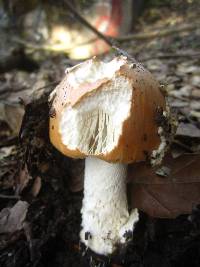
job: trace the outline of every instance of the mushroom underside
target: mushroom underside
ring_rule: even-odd
[[[130,113],[132,101],[132,86],[128,78],[121,76],[123,77],[117,77],[110,82],[105,84],[101,90],[96,89],[96,91],[87,95],[74,106],[66,106],[63,111],[61,118],[59,131],[64,145],[71,150],[78,150],[86,155],[93,155],[106,154],[113,150],[118,144],[119,138],[122,133],[123,122],[130,116]]]

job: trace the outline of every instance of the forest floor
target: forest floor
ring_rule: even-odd
[[[80,160],[75,161],[63,156],[50,144],[48,134],[48,120],[49,114],[48,95],[63,76],[65,68],[77,63],[61,55],[52,57],[27,70],[20,68],[5,70],[0,73],[0,130],[0,267],[47,267],[104,266],[121,267],[125,266],[168,267],[200,267],[200,209],[198,205],[200,201],[200,90],[200,6],[197,1],[182,1],[180,6],[168,7],[150,8],[146,10],[135,27],[136,39],[121,42],[119,46],[132,55],[152,72],[163,86],[168,96],[169,105],[175,114],[179,122],[175,138],[170,149],[171,156],[175,159],[186,154],[194,158],[192,167],[186,174],[184,185],[179,193],[181,197],[181,209],[175,200],[166,208],[170,215],[163,218],[155,218],[147,215],[145,211],[152,215],[156,211],[141,205],[140,220],[134,232],[134,237],[126,249],[109,258],[100,257],[85,249],[79,242],[79,236],[81,219],[82,191],[84,161]],[[173,199],[168,191],[164,191],[165,197]],[[178,167],[182,169],[186,163],[181,162]],[[159,207],[162,206],[158,197]]]

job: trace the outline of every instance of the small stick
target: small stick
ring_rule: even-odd
[[[117,41],[117,39],[112,38],[108,36],[106,36],[99,31],[94,27],[83,17],[80,14],[71,4],[68,0],[65,0],[65,3],[68,8],[74,15],[77,19],[78,20],[89,29],[94,33],[100,38],[103,40],[110,46],[120,54],[125,56],[129,59],[133,61],[134,63],[137,62],[135,58],[132,57],[129,53],[118,47],[117,47],[115,43],[116,43],[115,40]]]
[[[20,196],[10,195],[8,195],[0,194],[0,198],[7,199],[15,199],[19,200],[20,198]]]
[[[196,23],[194,24],[186,25],[174,28],[161,30],[157,30],[147,33],[129,34],[130,35],[116,37],[113,39],[119,42],[124,42],[132,40],[138,40],[136,41],[142,40],[146,40],[160,37],[159,38],[174,34],[186,31],[190,31],[198,29],[200,25],[198,24],[200,23]]]
[[[93,32],[99,37],[105,41],[108,45],[112,47],[114,44],[110,37],[105,36],[105,35],[100,32],[95,28],[82,16],[80,14],[71,4],[68,0],[66,0],[64,1],[69,10],[73,13],[76,18],[83,24]]]

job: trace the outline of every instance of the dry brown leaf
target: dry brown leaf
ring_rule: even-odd
[[[161,175],[156,174],[161,168],[154,169],[150,166],[144,163],[138,163],[129,166],[129,181],[128,192],[132,208],[136,207],[153,217],[168,218],[173,218],[181,214],[187,214],[191,213],[192,209],[195,205],[200,203],[200,154],[185,154],[175,159],[171,157],[166,157],[162,165],[169,170],[167,177],[161,174]]]
[[[22,229],[23,227],[24,220],[25,220],[28,209],[28,203],[25,201],[21,201],[19,200],[13,207],[9,208],[4,208],[0,213],[0,234],[5,233],[13,233],[17,231]]]

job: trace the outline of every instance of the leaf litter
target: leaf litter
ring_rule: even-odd
[[[23,224],[25,220],[28,209],[28,203],[25,201],[23,201],[19,200],[13,207],[9,208],[5,208],[1,210],[0,215],[0,234],[11,233],[13,233],[22,229],[23,229]]]
[[[162,164],[165,171],[164,175],[160,175],[160,168],[154,169],[147,164],[143,163],[133,164],[129,169],[129,174],[130,180],[129,189],[132,206],[141,209],[153,217],[159,217],[166,218],[177,217],[178,215],[191,213],[193,208],[200,203],[200,154],[184,154],[175,159],[171,155],[165,158]]]

